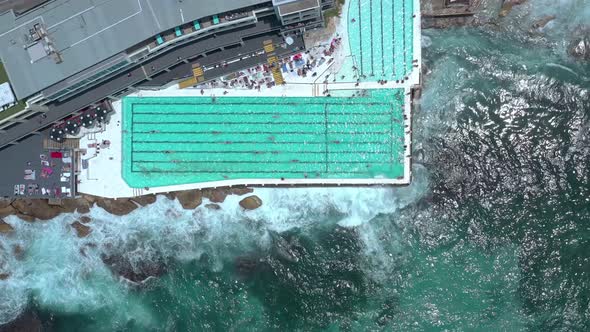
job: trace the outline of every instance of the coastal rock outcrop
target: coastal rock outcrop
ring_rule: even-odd
[[[154,262],[146,260],[132,263],[123,257],[115,256],[103,256],[102,260],[110,269],[114,274],[135,283],[141,283],[152,277],[158,277],[164,274],[166,271],[165,265],[160,262]]]
[[[91,208],[93,204],[88,201],[84,199],[63,199],[60,206],[63,212],[68,213],[77,212],[83,214],[89,213]]]
[[[0,325],[0,331],[10,331],[27,332],[51,330],[51,326],[45,326],[34,311],[27,311],[22,313],[19,317],[12,321],[4,325]]]
[[[504,0],[504,1],[500,10],[499,16],[502,17],[503,17],[507,16],[514,6],[522,4],[527,1],[525,0]]]
[[[573,40],[570,44],[568,49],[568,53],[575,58],[582,60],[590,60],[590,37],[578,37]]]
[[[91,222],[93,220],[88,216],[81,216],[79,220],[81,223],[86,224]]]
[[[187,191],[184,191],[172,193],[179,201],[184,209],[194,209],[199,206],[202,202],[202,194],[200,190],[191,190]]]
[[[249,210],[253,210],[258,208],[262,205],[262,201],[258,196],[254,195],[245,198],[240,201],[239,204],[243,209]]]
[[[133,202],[129,199],[126,198],[116,199],[100,198],[96,200],[96,204],[111,214],[121,216],[126,215],[138,208],[138,205]]]
[[[9,278],[10,276],[10,274],[6,273],[0,273],[0,280],[5,280]]]
[[[73,223],[72,222],[71,226],[76,232],[78,237],[81,238],[87,237],[92,231],[92,229],[88,226],[85,225],[79,221],[77,221]]]
[[[230,192],[234,195],[241,196],[249,193],[253,193],[254,190],[252,188],[244,187],[232,187],[231,189],[230,187]]]
[[[5,222],[3,221],[5,220],[0,219],[0,234],[3,234],[10,233],[14,231],[14,228],[9,224]]]
[[[132,201],[142,206],[146,206],[155,203],[157,199],[156,195],[152,194],[148,195],[147,195],[135,197],[131,198]]]
[[[554,15],[547,15],[533,22],[532,27],[534,29],[540,29],[544,27],[550,22],[556,18],[556,16]]]
[[[23,259],[25,255],[25,251],[22,246],[21,246],[17,244],[13,246],[13,250],[12,250],[14,255],[17,260],[21,260]]]
[[[221,203],[225,201],[226,197],[230,194],[232,194],[231,190],[228,188],[216,188],[212,189],[205,189],[202,191],[202,195],[210,200],[211,202],[216,203]]]
[[[14,201],[12,200],[0,200],[0,218],[6,217],[7,216],[12,215],[16,212],[15,211],[14,207],[10,204]]]
[[[219,210],[221,209],[221,205],[220,207],[219,205],[214,203],[209,203],[211,204],[207,204],[206,203],[205,208],[212,210]]]
[[[48,200],[44,199],[20,199],[12,201],[12,206],[16,211],[18,217],[26,221],[31,221],[35,219],[48,220],[54,218],[63,212],[63,211],[59,206],[49,205]]]

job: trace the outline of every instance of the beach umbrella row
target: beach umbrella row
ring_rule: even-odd
[[[103,107],[99,106],[85,112],[79,116],[68,119],[61,125],[59,125],[51,129],[50,134],[50,139],[59,142],[64,140],[66,134],[71,135],[79,135],[81,127],[88,128],[92,128],[98,123],[107,123],[109,118],[109,110]]]
[[[61,142],[64,140],[66,133],[64,129],[55,127],[53,128],[52,128],[49,135],[50,139],[57,142]]]

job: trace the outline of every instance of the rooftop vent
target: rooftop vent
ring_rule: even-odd
[[[34,63],[46,57],[51,57],[56,64],[60,64],[63,60],[60,54],[55,47],[53,42],[50,38],[42,24],[37,23],[33,27],[29,29],[29,34],[25,37],[26,43],[25,48],[27,51],[31,60],[31,63]]]

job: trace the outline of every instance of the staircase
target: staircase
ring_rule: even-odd
[[[272,40],[267,40],[263,42],[265,54],[267,55],[267,62],[271,69],[271,72],[274,79],[276,85],[283,85],[285,82],[281,72],[279,64],[279,60],[274,51],[275,51],[274,44],[273,46]]]
[[[133,188],[133,197],[137,197],[145,195],[144,194],[144,189],[138,188]]]

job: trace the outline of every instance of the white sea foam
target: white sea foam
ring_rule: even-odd
[[[229,196],[221,205],[221,210],[211,210],[204,207],[207,201],[195,210],[183,210],[179,203],[160,196],[156,203],[121,217],[113,216],[96,206],[90,213],[92,232],[87,238],[79,239],[69,225],[78,218],[77,214],[62,215],[48,222],[27,223],[13,216],[5,219],[16,229],[12,235],[0,237],[0,244],[3,249],[3,269],[11,275],[8,279],[0,282],[0,324],[14,319],[32,298],[41,306],[57,312],[89,312],[110,307],[126,308],[120,312],[121,320],[125,320],[125,312],[132,312],[137,321],[150,322],[149,309],[134,301],[125,284],[113,275],[101,259],[101,255],[114,255],[136,266],[147,260],[162,262],[170,260],[191,261],[206,254],[217,271],[227,262],[244,253],[254,250],[263,250],[270,245],[268,230],[282,232],[293,228],[308,229],[323,222],[333,222],[345,227],[359,227],[368,255],[382,254],[383,248],[374,247],[376,232],[372,230],[369,221],[379,214],[391,214],[420,197],[426,188],[426,173],[417,170],[413,185],[406,188],[307,188],[275,189],[259,188],[254,191],[265,203],[257,210],[245,211],[239,207],[240,196]],[[16,260],[11,248],[18,244],[25,249],[23,260]]]

